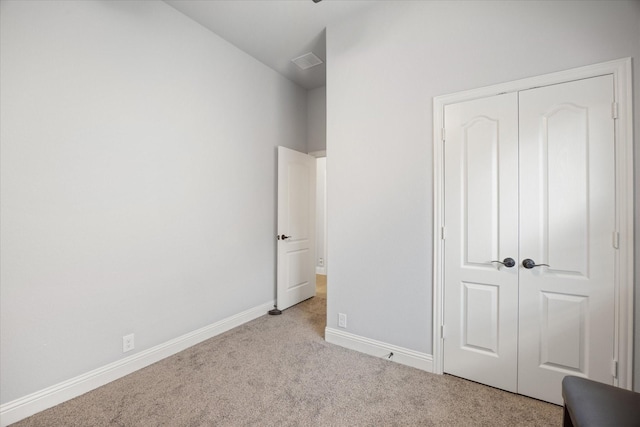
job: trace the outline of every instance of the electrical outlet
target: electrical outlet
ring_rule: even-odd
[[[323,258],[319,258],[318,262],[319,266],[324,266],[324,260]]]
[[[338,320],[338,326],[344,328],[348,327],[347,326],[347,315],[343,313],[339,313]]]
[[[130,351],[134,349],[134,334],[128,334],[130,335],[123,336],[123,353],[126,352]]]

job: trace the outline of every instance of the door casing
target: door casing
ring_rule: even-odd
[[[618,364],[611,370],[618,369],[614,384],[630,390],[632,386],[633,342],[634,260],[633,241],[634,231],[633,222],[634,218],[633,201],[634,190],[633,175],[632,92],[632,76],[631,57],[622,59],[471,90],[435,97],[433,102],[434,156],[433,258],[433,373],[443,374],[444,356],[443,338],[444,334],[444,280],[443,276],[444,266],[444,177],[444,109],[446,105],[490,96],[502,93],[507,93],[605,75],[614,75],[614,97],[616,107],[612,108],[612,114],[616,115],[614,126],[615,131],[616,173],[616,222],[618,237],[618,249],[616,254],[615,309],[614,357]]]

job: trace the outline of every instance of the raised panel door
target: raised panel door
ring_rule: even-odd
[[[613,380],[611,371],[614,343],[614,292],[615,250],[613,246],[613,234],[615,230],[615,178],[614,125],[611,113],[613,98],[613,77],[608,75],[520,92],[520,163],[520,255],[539,264],[549,264],[527,269],[520,265],[519,350],[518,391],[522,394],[561,404],[561,380],[566,375],[578,375],[611,384]]]
[[[445,234],[445,308],[444,372],[515,392],[517,387],[517,267],[508,267],[498,262],[508,258],[518,259],[517,248],[517,94],[506,94],[446,106],[445,114]]]
[[[283,147],[278,147],[278,226],[277,249],[277,305],[279,309],[283,310],[306,299],[313,297],[316,291],[315,270],[315,176],[315,159],[308,155]]]

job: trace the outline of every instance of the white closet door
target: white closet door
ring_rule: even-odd
[[[613,76],[603,76],[520,92],[520,257],[520,283],[518,381],[518,393],[561,404],[561,380],[566,375],[578,375],[611,384],[614,341],[614,276],[615,250],[613,246],[615,223],[614,123],[611,113],[613,98]],[[549,264],[528,269],[522,266],[523,259],[531,259],[537,264]]]
[[[566,375],[578,375],[609,384],[613,383],[615,292],[615,135],[611,109],[613,101],[613,77],[609,75],[448,105],[445,109],[445,154],[444,333],[444,372],[521,394],[561,404],[561,379]],[[512,257],[517,264],[510,268],[498,262]]]
[[[518,199],[517,94],[512,93],[450,105],[445,108],[445,234],[445,294],[444,371],[448,373],[514,392],[517,386],[518,237],[517,223]],[[497,262],[511,257],[517,265],[508,267]]]

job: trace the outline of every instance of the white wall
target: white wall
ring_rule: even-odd
[[[0,17],[1,135],[1,400],[5,403],[123,358],[122,335],[135,333],[136,353],[240,312],[275,299],[275,178],[277,144],[306,152],[306,92],[160,1],[2,1]]]
[[[327,29],[327,121],[329,257],[331,284],[328,295],[328,327],[337,328],[337,312],[349,314],[349,333],[429,354],[432,350],[432,98],[436,96],[630,56],[635,62],[636,136],[639,128],[640,74],[640,1],[599,1],[595,2],[547,1],[510,2],[395,1],[379,3],[379,7]],[[640,352],[636,339],[636,366],[640,366]],[[636,337],[640,337],[640,324],[636,315]]]
[[[322,151],[326,150],[326,85],[318,88],[307,91],[307,130],[308,152]]]

